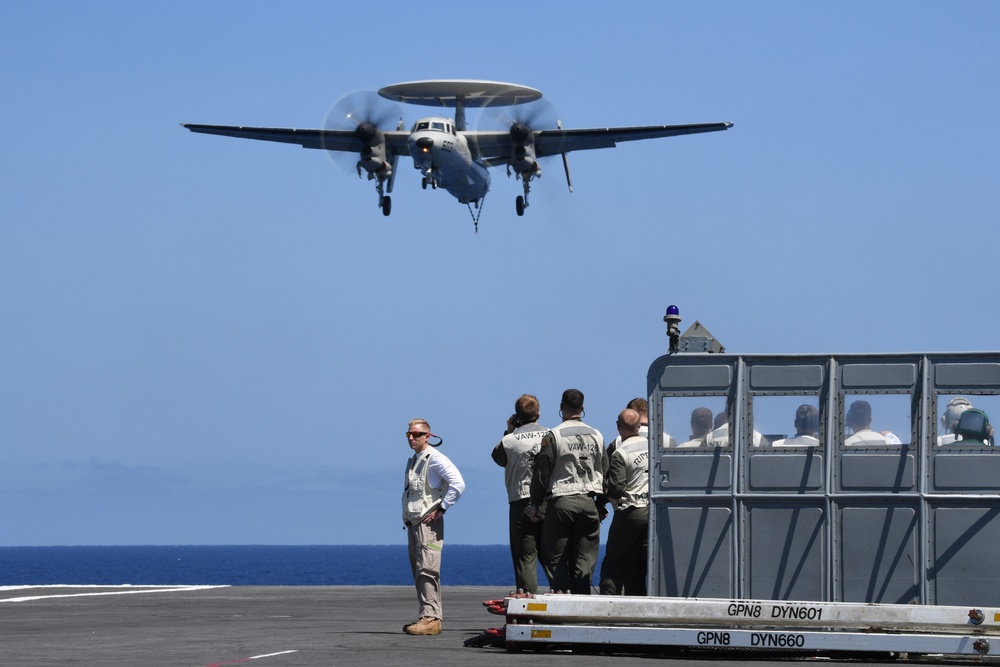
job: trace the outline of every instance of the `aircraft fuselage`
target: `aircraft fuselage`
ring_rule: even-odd
[[[421,119],[415,123],[407,140],[408,149],[416,167],[423,175],[425,184],[443,188],[462,203],[476,202],[484,197],[490,186],[490,176],[486,167],[473,158],[467,139],[456,127],[453,119],[442,117],[429,117]]]

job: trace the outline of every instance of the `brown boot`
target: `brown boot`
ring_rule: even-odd
[[[441,633],[442,629],[442,624],[440,619],[429,617],[423,617],[417,622],[404,627],[404,632],[411,635],[437,635]]]

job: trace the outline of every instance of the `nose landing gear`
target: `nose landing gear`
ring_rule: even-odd
[[[423,177],[421,183],[422,189],[426,189],[429,184],[432,189],[437,189],[439,182],[437,178],[437,169],[432,165],[431,167],[427,168],[422,171]]]

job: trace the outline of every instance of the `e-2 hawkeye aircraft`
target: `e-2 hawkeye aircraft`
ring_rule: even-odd
[[[397,162],[400,155],[409,155],[422,175],[422,187],[442,188],[468,207],[477,228],[481,204],[490,188],[489,167],[506,166],[523,183],[523,195],[516,196],[516,214],[521,217],[527,207],[531,179],[541,177],[540,158],[562,155],[568,186],[573,191],[566,154],[572,151],[615,147],[618,142],[727,130],[733,124],[728,122],[694,124],[586,129],[563,129],[559,121],[556,129],[534,129],[528,121],[512,120],[506,130],[482,131],[466,128],[466,109],[522,105],[542,99],[542,93],[536,89],[509,83],[467,80],[429,80],[396,84],[380,88],[378,96],[395,102],[455,109],[455,117],[435,116],[421,118],[406,132],[401,116],[394,130],[385,127],[396,115],[391,111],[373,109],[371,103],[357,102],[361,108],[341,108],[341,119],[334,112],[328,117],[337,127],[322,129],[300,129],[191,124],[181,124],[193,132],[296,144],[302,147],[359,154],[356,173],[367,172],[368,180],[374,180],[383,215],[389,216]]]

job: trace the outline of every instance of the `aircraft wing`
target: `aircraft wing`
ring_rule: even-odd
[[[726,130],[733,125],[727,121],[722,123],[606,128],[542,130],[536,133],[535,140],[536,156],[541,157],[556,155],[573,151],[615,147],[619,142],[659,138]]]
[[[303,129],[251,127],[192,124],[181,124],[192,132],[257,140],[296,144],[305,148],[358,153],[362,148],[362,143],[354,131],[336,130]],[[399,131],[383,131],[388,149],[395,155],[407,155],[407,132]]]
[[[608,128],[572,129],[556,129],[535,131],[534,138],[536,157],[552,156],[573,151],[615,147],[619,142],[668,137],[726,130],[734,124],[727,122],[715,123]],[[490,131],[488,132],[467,132],[466,135],[471,144],[478,146],[479,156],[490,164],[501,164],[509,160],[513,142],[508,131]]]

